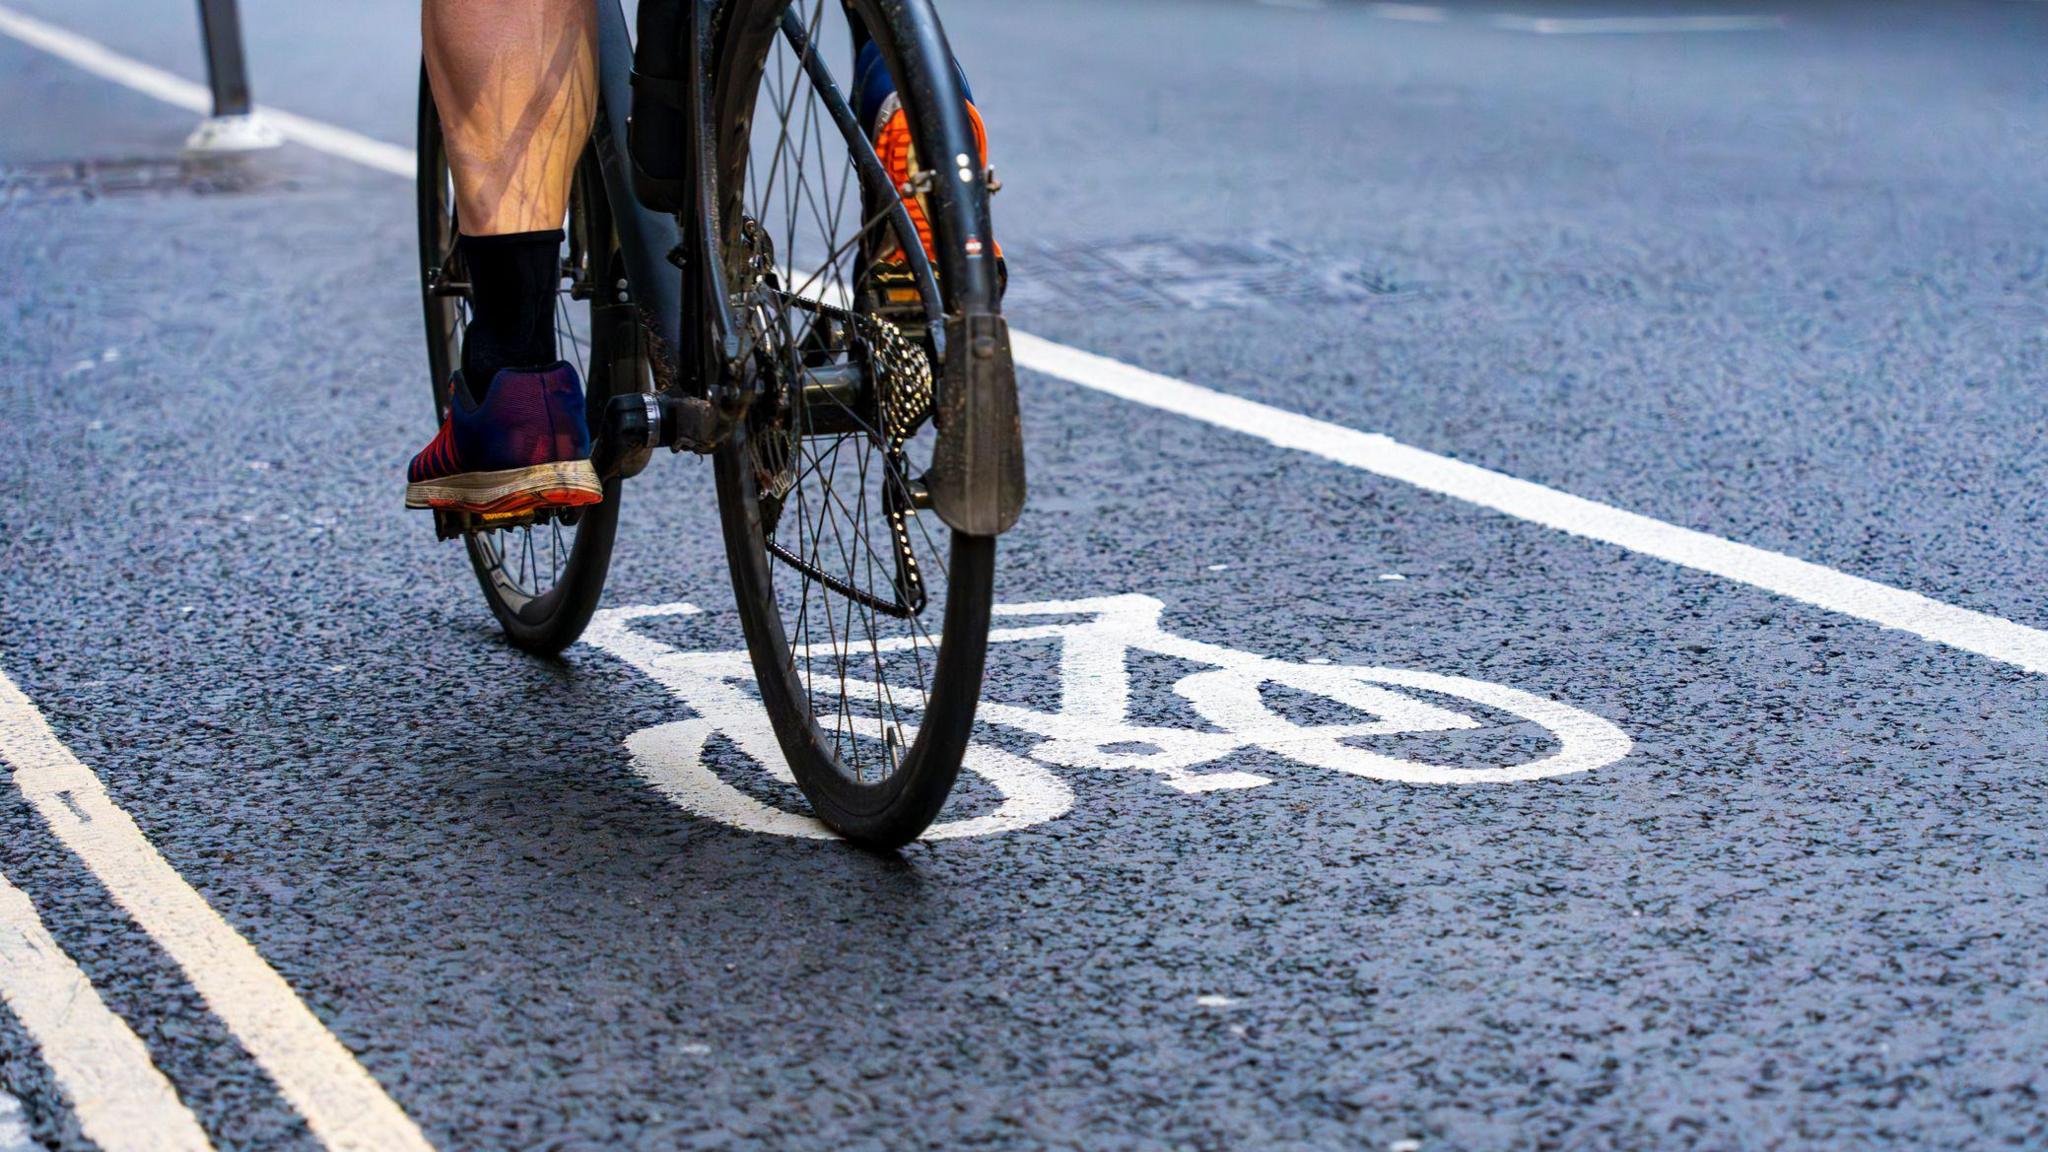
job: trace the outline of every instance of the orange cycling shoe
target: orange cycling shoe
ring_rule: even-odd
[[[856,56],[855,112],[869,131],[876,153],[901,198],[928,257],[936,257],[925,192],[912,188],[912,174],[921,171],[907,115],[878,46],[870,40],[862,44]],[[896,238],[891,234],[887,249],[877,254],[886,300],[904,303],[915,302],[914,288],[889,286],[905,262]],[[977,146],[987,166],[987,132],[964,72],[958,74]],[[1006,280],[1002,249],[992,237],[967,239],[968,256],[985,254],[976,248],[986,242],[986,254],[996,258],[999,286]],[[895,301],[898,291],[913,293],[908,300]]]
[[[892,95],[882,109],[884,118],[874,131],[874,143],[877,154],[895,187],[902,192],[910,187],[911,174],[919,168],[906,112]],[[933,238],[924,200],[927,193],[911,190],[903,196],[903,202],[928,256],[934,257]],[[970,102],[967,108],[978,148],[987,163],[987,133],[981,114]],[[999,260],[1003,257],[1001,246],[991,239],[992,255]],[[976,255],[971,246],[979,241],[970,240],[970,255]],[[899,262],[902,256],[898,251],[892,258]],[[881,258],[889,261],[892,256],[885,254]]]

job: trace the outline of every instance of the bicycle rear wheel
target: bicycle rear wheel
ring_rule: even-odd
[[[931,276],[911,276],[903,251],[920,243],[900,208],[859,176],[874,151],[821,70],[824,55],[851,60],[835,0],[734,0],[722,7],[712,121],[717,127],[718,221],[729,288],[741,302],[747,383],[759,392],[746,421],[715,459],[729,568],[759,690],[795,780],[820,818],[847,838],[880,849],[907,843],[931,824],[951,791],[966,749],[981,688],[993,589],[995,539],[953,532],[930,513],[920,479],[931,461],[936,321],[969,305],[992,312],[987,276],[942,292]],[[918,44],[898,44],[877,3],[853,3],[894,69]],[[970,239],[942,213],[932,220],[941,256]],[[902,97],[913,119],[924,113],[915,85],[902,84]],[[944,140],[945,155],[980,153],[968,137]]]
[[[577,640],[598,606],[608,571],[621,497],[621,482],[616,478],[606,481],[604,501],[592,506],[506,518],[483,518],[460,513],[435,512],[442,536],[461,536],[485,599],[513,646],[545,656],[559,653]],[[652,388],[636,326],[611,314],[609,287],[624,276],[595,152],[587,148],[576,169],[564,230],[563,271],[556,312],[557,340],[563,354],[581,373],[593,431],[607,399],[617,391]],[[419,94],[418,205],[424,315],[436,417],[445,416],[451,373],[459,366],[462,335],[469,315],[468,278],[455,245],[459,223],[438,112],[423,69]]]

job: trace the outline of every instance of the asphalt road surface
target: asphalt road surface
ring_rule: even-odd
[[[1199,0],[945,0],[945,16],[992,126],[1015,325],[1041,339],[1025,383],[1034,503],[1004,551],[998,594],[1019,634],[996,644],[985,743],[1026,766],[1029,804],[969,776],[936,837],[883,860],[822,838],[763,780],[692,788],[652,731],[696,714],[649,672],[651,653],[738,648],[706,467],[664,458],[629,489],[605,620],[559,662],[524,658],[499,641],[459,553],[399,506],[402,464],[432,433],[418,327],[410,181],[301,144],[218,170],[177,164],[193,114],[11,34],[0,37],[0,695],[0,1087],[0,1147],[111,1148],[2037,1148],[2048,1146],[2047,572],[2048,6],[2027,3],[1564,8]],[[244,4],[258,98],[403,149],[411,143],[417,40],[410,0]],[[123,61],[203,77],[189,3],[6,0]],[[1177,768],[1144,757],[1219,737],[1180,688],[1208,674],[1301,725],[1378,717],[1371,738],[1231,743]],[[1270,405],[1272,420],[1213,419],[1216,393]],[[797,815],[719,815],[719,787]]]

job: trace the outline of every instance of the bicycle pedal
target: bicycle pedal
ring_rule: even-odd
[[[873,296],[876,302],[875,312],[887,316],[893,311],[908,310],[920,315],[924,312],[922,294],[906,263],[885,263],[876,268],[872,275]]]
[[[459,539],[481,531],[497,531],[515,528],[541,526],[554,521],[571,528],[577,524],[583,511],[581,507],[544,507],[511,513],[482,514],[450,509],[435,509],[433,514],[437,537],[441,540]]]
[[[922,294],[908,264],[895,261],[879,263],[870,274],[869,291],[873,302],[872,313],[897,325],[905,334],[921,340],[925,332],[927,313]],[[1006,257],[998,255],[995,259],[998,301],[1006,296],[1009,278]]]
[[[510,528],[543,526],[552,522],[559,522],[565,526],[573,526],[580,517],[581,507],[542,507],[516,512],[492,514],[476,514],[472,517],[478,530],[493,531]]]
[[[874,270],[869,283],[870,315],[893,324],[909,339],[918,342],[923,341],[927,328],[927,314],[922,292],[906,266],[885,264]]]
[[[469,530],[467,523],[469,519],[468,514],[443,509],[436,509],[432,514],[438,540],[461,539]]]

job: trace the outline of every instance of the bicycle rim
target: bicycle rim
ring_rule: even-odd
[[[730,568],[758,686],[795,779],[822,819],[856,842],[889,847],[912,839],[935,818],[956,778],[978,703],[993,586],[994,540],[958,535],[918,507],[918,479],[930,460],[929,379],[920,395],[915,378],[936,371],[919,321],[942,310],[926,296],[886,309],[873,272],[891,247],[918,239],[895,234],[881,203],[865,203],[847,144],[791,43],[766,16],[787,6],[741,3],[725,22],[714,123],[752,127],[722,136],[719,167],[723,256],[731,289],[745,299],[746,370],[763,395],[716,464]],[[849,52],[842,37],[824,35],[837,2],[797,0],[813,50]]]

